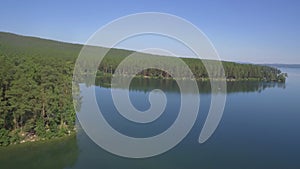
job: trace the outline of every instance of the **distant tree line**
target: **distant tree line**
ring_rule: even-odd
[[[216,79],[220,78],[223,73],[228,81],[249,80],[254,80],[270,82],[285,82],[287,75],[286,73],[282,73],[279,69],[272,67],[260,65],[248,64],[242,64],[231,62],[221,61],[224,70],[220,69],[219,62],[211,60],[205,60],[203,61],[199,59],[189,58],[182,58],[183,61],[188,65],[194,76],[198,80],[207,80],[210,78]],[[147,63],[154,59],[161,59],[163,58],[168,60],[168,64],[162,64],[159,66],[163,69],[167,68],[172,70],[172,72],[178,72],[181,78],[191,78],[187,76],[188,73],[181,67],[177,66],[176,59],[170,57],[154,56],[150,56],[147,54],[140,53],[138,58],[130,62],[129,66],[128,66],[121,69],[121,74],[125,75],[135,71],[140,65],[142,69],[142,66],[147,65]],[[98,69],[98,76],[108,76],[114,74],[118,66],[126,57],[126,56],[132,54],[127,51],[118,50],[120,51],[111,50],[104,58],[100,65]],[[149,68],[137,73],[137,76],[149,77],[160,78],[169,78],[172,76],[165,71],[157,69]],[[208,69],[213,73],[209,75],[207,71]],[[134,66],[130,66],[131,65],[136,65]],[[202,63],[205,62],[206,64]]]

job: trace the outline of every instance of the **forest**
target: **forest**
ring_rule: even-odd
[[[218,66],[219,62],[212,60],[203,60],[192,58],[181,58],[188,66],[192,72],[195,79],[202,81],[209,80],[210,78],[215,79],[220,79],[222,74],[224,74],[227,81],[253,81],[280,82],[285,82],[287,75],[286,73],[282,73],[279,69],[272,67],[260,65],[248,64],[242,64],[231,62],[222,61],[222,65],[224,69],[224,73]],[[128,63],[135,66],[127,66],[118,70],[121,75],[125,76],[132,73],[137,71],[135,69],[146,67],[148,63],[156,59],[161,61],[165,60],[168,64],[161,63],[159,66],[164,70],[169,69],[173,72],[178,72],[179,78],[184,79],[189,79],[188,73],[178,65],[174,57],[158,56],[149,56],[149,54],[137,53],[138,57]],[[110,50],[104,58],[99,67],[98,76],[109,76],[115,74],[116,69],[121,62],[125,59],[127,55],[131,55],[127,51],[117,52],[120,54],[116,54],[116,51]],[[172,78],[170,74],[161,70],[150,68],[151,69],[146,69],[136,74],[136,76],[158,78]],[[208,69],[213,73],[209,75],[207,71]],[[206,62],[206,65],[203,63]]]
[[[0,145],[5,146],[11,144],[29,141],[48,139],[65,136],[75,132],[75,112],[73,104],[72,87],[73,70],[75,63],[80,51],[83,46],[78,44],[73,44],[55,41],[0,32]],[[231,81],[256,81],[277,82],[284,83],[287,75],[276,68],[261,65],[241,64],[222,61],[226,78]],[[111,77],[115,72],[117,67],[126,56],[130,55],[133,51],[118,49],[111,49],[98,67],[97,75],[98,83],[101,82],[101,78]],[[181,58],[189,67],[197,80],[203,81],[208,79],[208,74],[201,60],[188,58]],[[143,77],[162,78],[160,79],[171,78],[169,73],[160,70],[152,69],[147,69],[138,73],[137,76]],[[149,57],[163,57],[161,56],[150,56],[150,54],[138,53],[141,59],[135,62],[147,62]],[[212,69],[214,73],[211,78],[219,78],[221,70],[214,70],[215,61],[207,61],[212,65]],[[180,72],[181,78],[187,78],[185,72],[181,72],[181,68],[174,66],[174,70]],[[121,71],[125,75],[136,68],[132,66]],[[89,74],[89,71],[79,73]],[[84,63],[81,67],[85,67]]]

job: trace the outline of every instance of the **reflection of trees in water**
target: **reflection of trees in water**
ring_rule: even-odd
[[[75,135],[67,137],[64,138],[56,139],[49,141],[41,142],[27,143],[16,145],[8,146],[10,147],[0,149],[0,168],[5,169],[5,168],[10,169],[16,169],[20,168],[25,169],[61,169],[72,166],[76,163],[79,153],[77,142]]]
[[[150,91],[154,89],[160,89],[164,91],[171,92],[179,92],[179,88],[175,80],[167,79],[156,79],[138,78],[134,78],[131,82],[130,86],[130,90],[135,91],[142,91],[146,92]],[[231,82],[227,82],[227,93],[242,92],[260,92],[268,88],[285,88],[285,83],[268,82],[250,81],[235,81]],[[209,81],[198,81],[199,92],[202,93],[210,93],[211,91],[211,86]],[[95,84],[98,86],[110,88],[111,77],[102,77],[100,78],[96,78]],[[122,78],[120,82],[121,84],[122,82]],[[122,88],[122,86],[119,87]]]
[[[285,89],[285,85],[284,83],[268,82],[259,82],[251,81],[253,82],[245,81],[241,81],[239,82],[227,82],[227,91],[228,93],[235,92],[260,92],[268,88],[274,88],[276,87]]]

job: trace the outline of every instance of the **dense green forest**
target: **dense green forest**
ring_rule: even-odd
[[[240,64],[232,62],[227,62],[223,61],[222,64],[224,68],[224,72],[225,76],[228,81],[243,81],[254,80],[272,82],[270,81],[281,82],[285,82],[286,74],[281,72],[279,69],[267,66],[248,64]],[[182,58],[183,61],[188,65],[194,76],[198,80],[208,80],[208,78],[219,79],[223,73],[218,66],[218,62],[211,60],[205,60],[207,67],[205,67],[203,63],[200,59],[190,58]],[[160,67],[164,69],[165,68],[171,68],[173,72],[180,72],[179,75],[182,79],[191,78],[186,75],[189,74],[182,69],[183,68],[177,66],[176,64],[175,58],[169,57],[157,56],[153,56],[149,57],[149,54],[139,53],[137,58],[133,61],[132,60],[130,65],[136,65],[126,67],[120,70],[122,75],[130,74],[131,72],[135,72],[135,69],[139,66],[147,65],[154,58],[162,60],[163,57],[169,64],[161,64]],[[113,50],[108,52],[107,57],[104,58],[99,67],[98,76],[109,76],[115,73],[117,66],[124,60],[126,56],[130,55],[133,52],[127,51],[123,51],[119,52]],[[166,78],[172,77],[166,72],[160,70],[154,69],[145,69],[137,74],[137,76],[145,77]],[[209,76],[206,69],[210,69],[212,73],[209,78]]]
[[[47,139],[67,135],[74,131],[75,119],[75,112],[73,107],[72,88],[72,79],[74,66],[82,45],[66,43],[5,33],[0,33],[0,135],[0,145],[7,145],[21,142],[25,140],[30,140]],[[281,73],[278,69],[266,66],[246,64],[239,64],[231,62],[222,62],[225,70],[225,74],[227,79],[232,81],[241,80],[247,81],[251,80],[264,81],[285,82],[286,74]],[[101,82],[101,78],[110,77],[115,73],[116,68],[121,61],[134,51],[116,49],[112,49],[101,63],[97,75],[98,83]],[[198,80],[207,80],[208,75],[204,66],[201,60],[184,58],[183,60],[190,68]],[[140,77],[170,78],[169,73],[154,69],[147,69],[139,73]],[[142,59],[146,62],[150,55],[140,53]],[[215,70],[212,78],[217,78],[220,74],[219,70]],[[135,67],[129,67],[122,71],[124,75]],[[174,67],[177,71],[181,72],[181,76],[186,78],[180,67]],[[210,61],[213,68],[215,61]],[[154,58],[159,56],[150,56]],[[89,72],[80,72],[83,73],[91,73]],[[79,65],[83,67],[86,65]]]
[[[19,142],[25,139],[29,139],[33,140],[41,138],[45,139],[49,138],[62,136],[73,132],[75,115],[73,107],[72,96],[72,74],[74,62],[74,58],[78,52],[73,50],[75,48],[71,45],[65,44],[61,47],[61,43],[31,38],[24,38],[13,35],[1,33],[0,36],[0,104],[0,145],[7,145],[11,143]],[[40,138],[35,138],[37,136]]]

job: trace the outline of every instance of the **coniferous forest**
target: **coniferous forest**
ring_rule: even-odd
[[[7,145],[21,142],[28,140],[32,140],[47,139],[64,136],[74,132],[75,118],[75,111],[73,106],[72,89],[72,79],[74,66],[82,45],[66,43],[30,37],[21,36],[8,33],[0,33],[0,145]],[[285,82],[286,74],[275,68],[266,66],[249,64],[241,64],[230,62],[222,62],[225,72],[226,78],[231,81],[247,81],[251,80],[262,81]],[[132,53],[132,51],[117,49],[112,49],[98,67],[97,77],[109,77],[114,74],[117,67],[128,54]],[[191,69],[196,79],[200,80],[208,80],[208,75],[203,64],[200,59],[183,58],[183,60]],[[165,78],[170,78],[169,73],[154,69],[146,69],[138,74],[142,77]],[[141,53],[141,58],[145,59],[151,55]],[[135,67],[129,67],[123,72],[124,76],[131,69]],[[215,70],[214,77],[219,77],[219,70]],[[187,78],[184,72],[182,72],[182,77]],[[180,67],[173,68],[180,72]],[[212,65],[215,61],[211,61]]]

